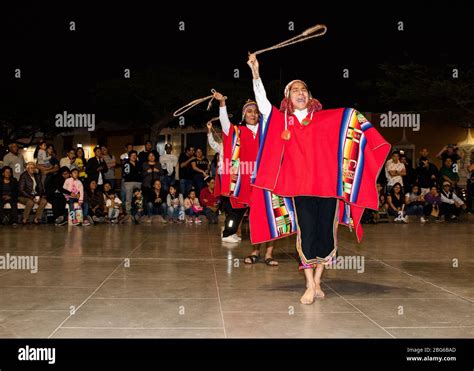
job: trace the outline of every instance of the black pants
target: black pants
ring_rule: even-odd
[[[48,202],[52,205],[53,218],[56,220],[58,217],[63,216],[65,217],[65,220],[67,220],[67,212],[65,208],[66,206],[66,200],[63,194],[61,193],[54,193],[54,194],[50,196],[47,198]]]
[[[17,206],[18,200],[16,199],[11,199],[7,201],[4,201],[2,197],[0,197],[0,223],[3,223],[4,215],[5,217],[4,208],[5,204],[9,203],[11,208],[10,209],[10,218],[9,222],[10,224],[14,222],[17,223],[18,221],[18,210]]]
[[[335,220],[335,216],[338,200],[334,198],[327,198],[303,196],[294,197],[298,223],[300,240],[297,244],[297,249],[303,265],[312,265],[327,257],[336,248],[336,241],[335,234],[337,226],[337,220]]]
[[[230,207],[228,211],[229,211],[227,215],[226,214],[225,227],[223,233],[223,237],[227,237],[236,233],[241,222],[248,208],[234,208]]]
[[[457,207],[453,204],[443,203],[441,203],[440,208],[440,214],[445,216],[446,220],[447,220],[452,217],[450,216],[454,216],[458,217],[460,214],[461,209]]]

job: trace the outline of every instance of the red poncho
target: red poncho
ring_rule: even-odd
[[[259,144],[258,135],[254,138],[252,131],[245,126],[231,125],[229,131],[228,135],[222,133],[223,143],[222,166],[221,173],[217,180],[214,194],[230,197],[233,208],[240,208],[249,207],[251,200],[251,190],[250,178],[255,167]]]
[[[290,140],[282,140],[282,133],[285,129],[285,115],[274,107],[266,121],[261,123],[259,130],[260,147],[257,159],[256,170],[252,178],[253,186],[271,191],[282,197],[307,196],[330,197],[340,199],[338,223],[355,228],[358,241],[361,241],[362,233],[360,219],[365,208],[378,210],[378,196],[376,188],[376,180],[391,147],[365,117],[354,109],[347,108],[324,110],[308,115],[309,125],[302,125],[295,116],[289,114],[287,118]],[[254,216],[251,209],[250,221],[256,224],[250,228],[252,234],[258,234],[258,224],[265,221]],[[261,238],[256,235],[251,238],[256,241]]]

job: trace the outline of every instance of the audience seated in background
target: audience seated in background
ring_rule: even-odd
[[[48,183],[46,189],[46,194],[47,200],[52,206],[53,217],[56,225],[63,225],[67,224],[67,219],[66,200],[64,196],[64,190],[63,188],[65,180],[70,177],[70,171],[68,167],[64,166],[54,176]]]
[[[466,209],[465,203],[455,194],[451,188],[450,182],[446,181],[443,183],[443,187],[440,194],[441,198],[440,213],[445,217],[445,221],[449,222],[452,221],[456,221],[459,216],[462,209]]]
[[[82,209],[83,220],[82,224],[85,226],[89,226],[91,224],[87,217],[88,213],[87,207],[87,203],[84,205],[84,188],[83,184],[79,179],[79,169],[75,168],[71,170],[71,177],[67,178],[64,182],[63,188],[63,192],[67,201],[69,208],[69,212],[75,210],[75,204],[78,204]],[[79,224],[77,221],[72,224]]]
[[[189,223],[194,223],[198,224],[202,222],[199,218],[202,214],[203,209],[200,204],[199,200],[196,196],[196,192],[193,188],[189,193],[187,198],[184,200],[184,204],[186,217],[186,222]]]
[[[405,200],[402,193],[402,187],[400,183],[395,183],[392,188],[387,198],[388,210],[388,215],[396,217],[394,221],[397,222],[407,223],[407,219],[405,213]]]
[[[8,166],[4,166],[1,171],[0,186],[0,224],[9,224],[15,226],[18,224],[18,206],[19,187],[17,179],[13,176],[13,172],[12,168]],[[5,221],[5,216],[4,207],[6,204],[10,204],[10,210],[8,221]]]
[[[414,215],[421,218],[420,219],[421,224],[426,222],[424,216],[424,210],[425,200],[418,185],[414,184],[412,188],[411,192],[406,193],[405,197],[406,211],[406,215]]]
[[[165,192],[162,188],[161,181],[156,179],[153,184],[153,188],[147,190],[145,195],[146,207],[146,216],[151,217],[157,215],[161,216],[165,218],[167,215],[167,211],[166,198],[167,196]],[[150,156],[154,156],[151,153]]]
[[[29,162],[26,166],[26,170],[21,174],[19,182],[19,196],[18,201],[25,206],[22,220],[22,224],[28,224],[30,212],[36,204],[37,206],[36,213],[34,219],[34,224],[40,224],[43,212],[44,209],[47,203],[44,187],[41,181],[41,177],[36,171],[36,166],[33,162]]]
[[[167,205],[167,216],[169,221],[176,222],[184,222],[184,216],[185,212],[184,207],[184,200],[182,195],[178,193],[177,187],[174,185],[170,185],[166,201]]]
[[[426,201],[424,209],[425,220],[433,219],[439,222],[440,218],[440,213],[441,197],[436,186],[432,186],[429,193],[424,196],[425,201]]]
[[[204,209],[204,213],[211,224],[218,224],[219,206],[219,197],[214,196],[215,179],[210,177],[205,180],[208,186],[201,190],[200,197],[200,203]]]
[[[137,187],[133,189],[133,195],[131,203],[131,211],[132,219],[135,224],[139,224],[140,221],[145,214],[145,202],[141,189]]]
[[[89,182],[85,192],[85,200],[87,215],[84,215],[84,219],[87,216],[91,224],[98,223],[105,223],[105,207],[104,198],[102,192],[98,188],[98,183],[94,180],[89,181]]]

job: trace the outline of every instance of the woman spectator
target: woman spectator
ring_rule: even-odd
[[[162,170],[161,165],[157,160],[154,152],[149,152],[147,156],[147,162],[143,163],[142,170],[143,180],[142,187],[145,194],[150,192],[154,184],[155,180],[159,180],[163,174]]]
[[[85,181],[87,177],[86,170],[87,159],[85,157],[84,151],[82,147],[78,147],[76,151],[75,158],[75,166],[78,170],[79,172],[79,180],[84,184]]]
[[[115,174],[116,160],[114,155],[109,154],[108,147],[104,145],[101,148],[102,157],[105,162],[107,166],[107,170],[104,175],[105,181],[111,182],[109,183],[112,184],[112,188],[116,189],[115,178]]]
[[[1,169],[0,188],[0,224],[4,224],[4,206],[9,203],[10,207],[10,211],[9,224],[16,226],[18,221],[18,209],[17,205],[18,203],[19,189],[18,182],[14,176],[13,178],[13,171],[11,167],[6,166]]]
[[[91,180],[88,185],[86,189],[86,195],[85,200],[87,212],[87,217],[91,224],[98,223],[103,223],[105,220],[105,207],[104,198],[102,192],[98,188],[97,182],[95,180]],[[86,217],[86,215],[83,216]]]
[[[424,210],[425,200],[418,185],[414,184],[412,188],[411,192],[406,193],[405,197],[406,211],[406,215],[415,215],[420,217],[420,223],[425,223],[426,221],[424,217]]]
[[[436,222],[440,220],[440,210],[439,208],[441,204],[441,197],[436,186],[432,186],[429,193],[424,196],[426,203],[424,209],[424,213],[426,221],[427,220],[431,217],[435,218]]]
[[[191,163],[193,171],[193,182],[198,194],[205,186],[205,177],[209,176],[210,168],[210,164],[208,159],[203,156],[203,152],[201,148],[196,148],[196,157]]]
[[[142,184],[142,179],[140,166],[138,162],[137,155],[137,151],[133,150],[129,152],[129,159],[125,161],[122,167],[122,180],[124,185],[125,193],[125,198],[126,212],[130,215],[132,207],[132,199],[134,195],[134,189],[140,189]]]
[[[187,223],[193,223],[193,222],[197,224],[201,223],[201,221],[199,217],[202,213],[203,210],[199,202],[199,200],[196,196],[196,192],[195,190],[191,190],[188,196],[184,201],[185,213],[187,217],[186,220]]]
[[[179,222],[184,221],[184,200],[182,195],[178,193],[176,186],[170,185],[166,201],[167,207],[167,214],[169,221],[174,222]],[[182,216],[183,219],[179,218]]]
[[[388,208],[388,215],[396,217],[394,221],[399,222],[407,223],[407,219],[404,214],[405,202],[404,198],[401,192],[402,188],[401,183],[395,183],[392,188],[387,198]]]

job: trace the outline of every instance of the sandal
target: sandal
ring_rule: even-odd
[[[250,255],[244,259],[244,263],[247,264],[254,264],[258,261],[259,257],[258,255]],[[251,262],[247,262],[247,259],[250,259]]]
[[[272,258],[266,258],[268,259],[264,259],[266,260],[264,261],[266,265],[271,266],[277,266],[279,265],[277,261]]]

